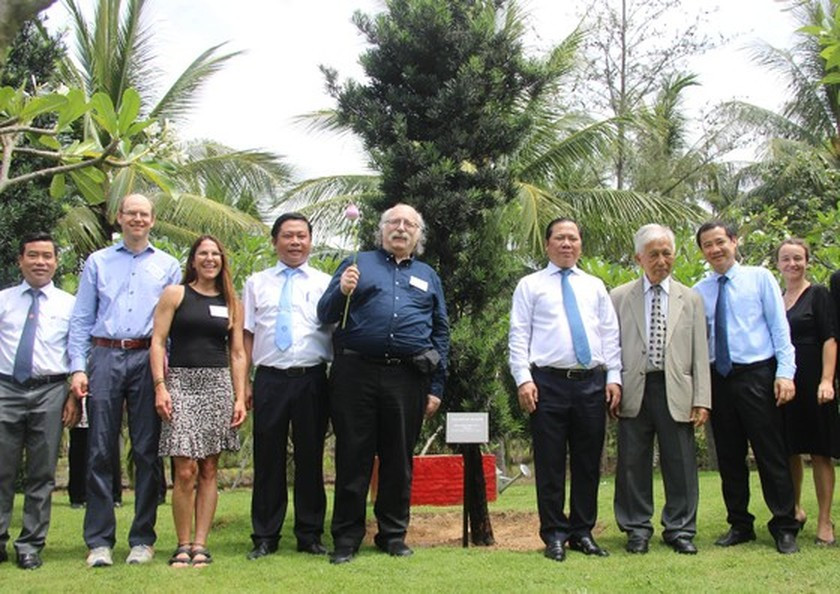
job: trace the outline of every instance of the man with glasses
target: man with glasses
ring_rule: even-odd
[[[147,197],[132,193],[121,200],[117,217],[123,238],[114,245],[91,254],[85,263],[70,324],[69,350],[72,374],[71,389],[77,398],[87,398],[89,432],[86,507],[83,536],[89,548],[87,563],[90,567],[110,566],[116,537],[116,523],[112,488],[114,456],[119,456],[118,442],[124,403],[128,411],[128,423],[135,474],[135,516],[129,535],[130,553],[125,561],[131,565],[152,561],[159,487],[158,452],[160,421],[155,409],[155,400],[148,355],[154,309],[164,286],[180,283],[181,273],[179,261],[149,244],[149,233],[155,222],[153,205]]]
[[[335,547],[329,562],[340,565],[353,559],[365,534],[366,498],[375,455],[379,457],[378,492],[374,509],[379,528],[374,540],[377,547],[392,556],[403,557],[413,554],[404,541],[409,521],[413,450],[425,415],[432,416],[440,406],[449,347],[449,326],[440,278],[430,266],[414,259],[423,252],[426,231],[421,215],[412,207],[399,203],[382,214],[376,237],[377,250],[359,253],[356,263],[349,257],[339,267],[318,305],[318,316],[323,323],[338,323],[333,339],[335,356],[330,378],[330,408],[336,439],[336,477],[332,532]]]

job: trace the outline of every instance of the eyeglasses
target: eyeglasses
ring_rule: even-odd
[[[384,222],[388,225],[397,228],[402,225],[407,229],[416,229],[420,226],[418,224],[410,220],[403,218],[395,218],[391,219],[388,219]]]

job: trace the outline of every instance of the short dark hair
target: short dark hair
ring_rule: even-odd
[[[582,240],[582,231],[579,223],[575,220],[569,217],[558,217],[549,222],[545,231],[545,241],[548,241],[550,239],[553,227],[557,224],[566,222],[571,223],[575,225]]]
[[[58,251],[58,247],[56,242],[50,234],[46,232],[36,232],[25,235],[21,240],[19,246],[19,254],[21,257],[24,253],[28,243],[47,241],[52,243],[54,253],[57,257]]]
[[[733,224],[725,222],[721,220],[716,219],[705,222],[701,225],[697,231],[695,239],[698,246],[702,248],[700,240],[701,235],[706,232],[718,228],[723,228],[728,238],[733,241],[737,240],[737,229]]]
[[[311,237],[312,235],[312,226],[307,217],[300,213],[296,212],[289,212],[281,215],[276,219],[272,227],[271,232],[272,241],[275,242],[283,223],[290,220],[301,221],[306,222]]]

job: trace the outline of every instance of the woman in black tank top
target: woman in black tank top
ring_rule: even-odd
[[[150,361],[156,395],[156,407],[162,421],[159,455],[173,457],[175,469],[172,503],[178,545],[169,562],[173,567],[204,566],[213,561],[206,544],[218,497],[216,474],[219,452],[239,450],[239,441],[236,429],[246,418],[245,393],[247,362],[243,342],[243,317],[240,303],[236,297],[223,248],[219,241],[210,236],[202,236],[193,244],[188,257],[183,284],[169,286],[163,292],[155,312]],[[166,364],[167,340],[169,344],[168,370]]]

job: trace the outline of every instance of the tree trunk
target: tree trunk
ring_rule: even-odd
[[[479,444],[467,444],[461,447],[465,465],[472,469],[471,475],[464,479],[470,481],[468,488],[472,495],[468,511],[469,515],[471,538],[473,544],[479,546],[489,546],[495,544],[486,495],[486,484],[483,473],[483,468],[480,448]]]

